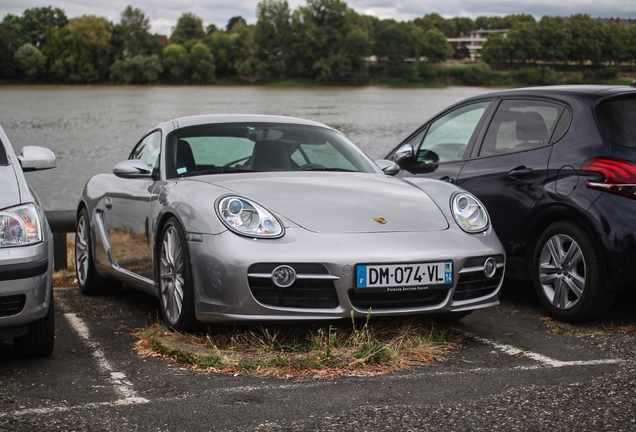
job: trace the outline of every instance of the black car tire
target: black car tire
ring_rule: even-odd
[[[48,311],[45,317],[29,324],[28,332],[25,335],[14,338],[14,346],[16,351],[19,356],[27,358],[34,357],[46,357],[51,355],[54,348],[55,314],[53,294],[51,291],[51,298]]]
[[[120,286],[118,282],[105,278],[98,274],[94,266],[92,252],[92,248],[88,212],[86,208],[82,208],[79,213],[77,218],[75,242],[75,259],[76,275],[79,287],[82,293],[88,295],[95,295],[114,290]]]
[[[158,272],[157,279],[159,283],[159,296],[162,314],[168,327],[174,330],[191,333],[200,330],[201,324],[197,321],[195,313],[192,272],[188,246],[184,232],[176,218],[172,217],[166,223],[162,231],[157,270]]]
[[[578,322],[596,319],[607,311],[613,303],[615,293],[606,289],[601,279],[601,263],[593,244],[588,235],[581,228],[570,222],[562,221],[550,225],[540,236],[535,248],[532,260],[532,274],[536,292],[540,301],[551,316],[559,320],[569,322]]]

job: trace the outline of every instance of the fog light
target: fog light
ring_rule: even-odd
[[[487,279],[488,278],[492,278],[495,274],[497,270],[497,265],[496,260],[492,257],[490,257],[485,261],[484,266],[484,273]]]
[[[275,285],[282,288],[289,287],[295,282],[296,278],[296,274],[295,270],[291,267],[286,265],[283,265],[278,267],[273,270],[271,278]]]

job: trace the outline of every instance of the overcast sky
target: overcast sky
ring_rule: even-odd
[[[461,16],[474,19],[479,16],[500,16],[523,13],[533,15],[538,19],[545,15],[554,16],[568,16],[579,13],[584,13],[594,17],[616,17],[636,19],[636,0],[396,0],[348,0],[347,5],[361,14],[373,15],[383,19],[390,18],[400,21],[412,20],[430,13],[437,13],[446,18]],[[185,12],[191,12],[202,18],[204,25],[214,24],[223,29],[232,16],[242,16],[250,25],[256,22],[256,6],[259,0],[121,0],[0,0],[0,17],[9,13],[21,15],[26,8],[49,6],[62,8],[70,19],[86,14],[103,17],[115,23],[120,22],[120,14],[129,4],[142,10],[150,20],[151,32],[169,35],[180,15]],[[306,0],[288,0],[292,10],[306,4]]]

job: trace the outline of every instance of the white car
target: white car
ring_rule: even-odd
[[[53,244],[51,231],[43,211],[36,196],[25,180],[24,172],[48,169],[56,167],[55,155],[49,149],[33,146],[23,147],[20,156],[16,155],[4,130],[0,127],[0,226],[0,339],[13,339],[18,354],[25,357],[35,357],[50,356],[54,347],[54,307],[52,285],[53,257]]]

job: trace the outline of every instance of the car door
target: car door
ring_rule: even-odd
[[[552,149],[551,143],[558,139],[554,133],[565,108],[563,105],[548,101],[528,99],[504,99],[499,102],[479,144],[475,146],[470,158],[466,161],[456,183],[476,195],[486,207],[490,215],[495,230],[508,253],[514,255],[514,247],[519,246],[516,241],[520,228],[533,205],[541,193],[547,180],[548,164]]]
[[[118,266],[128,271],[148,279],[152,281],[153,275],[150,220],[149,219],[151,200],[155,195],[156,181],[154,177],[118,178],[113,184],[104,198],[105,220],[112,256]],[[161,144],[161,131],[155,131],[143,138],[135,147],[129,156],[129,160],[139,159],[144,161],[152,168],[157,169]]]
[[[456,182],[467,156],[471,151],[482,125],[487,117],[492,101],[488,100],[483,100],[456,107],[445,113],[423,126],[405,141],[391,154],[387,157],[397,162],[400,166],[401,170],[398,176],[402,177],[417,176],[423,176],[451,182]]]

